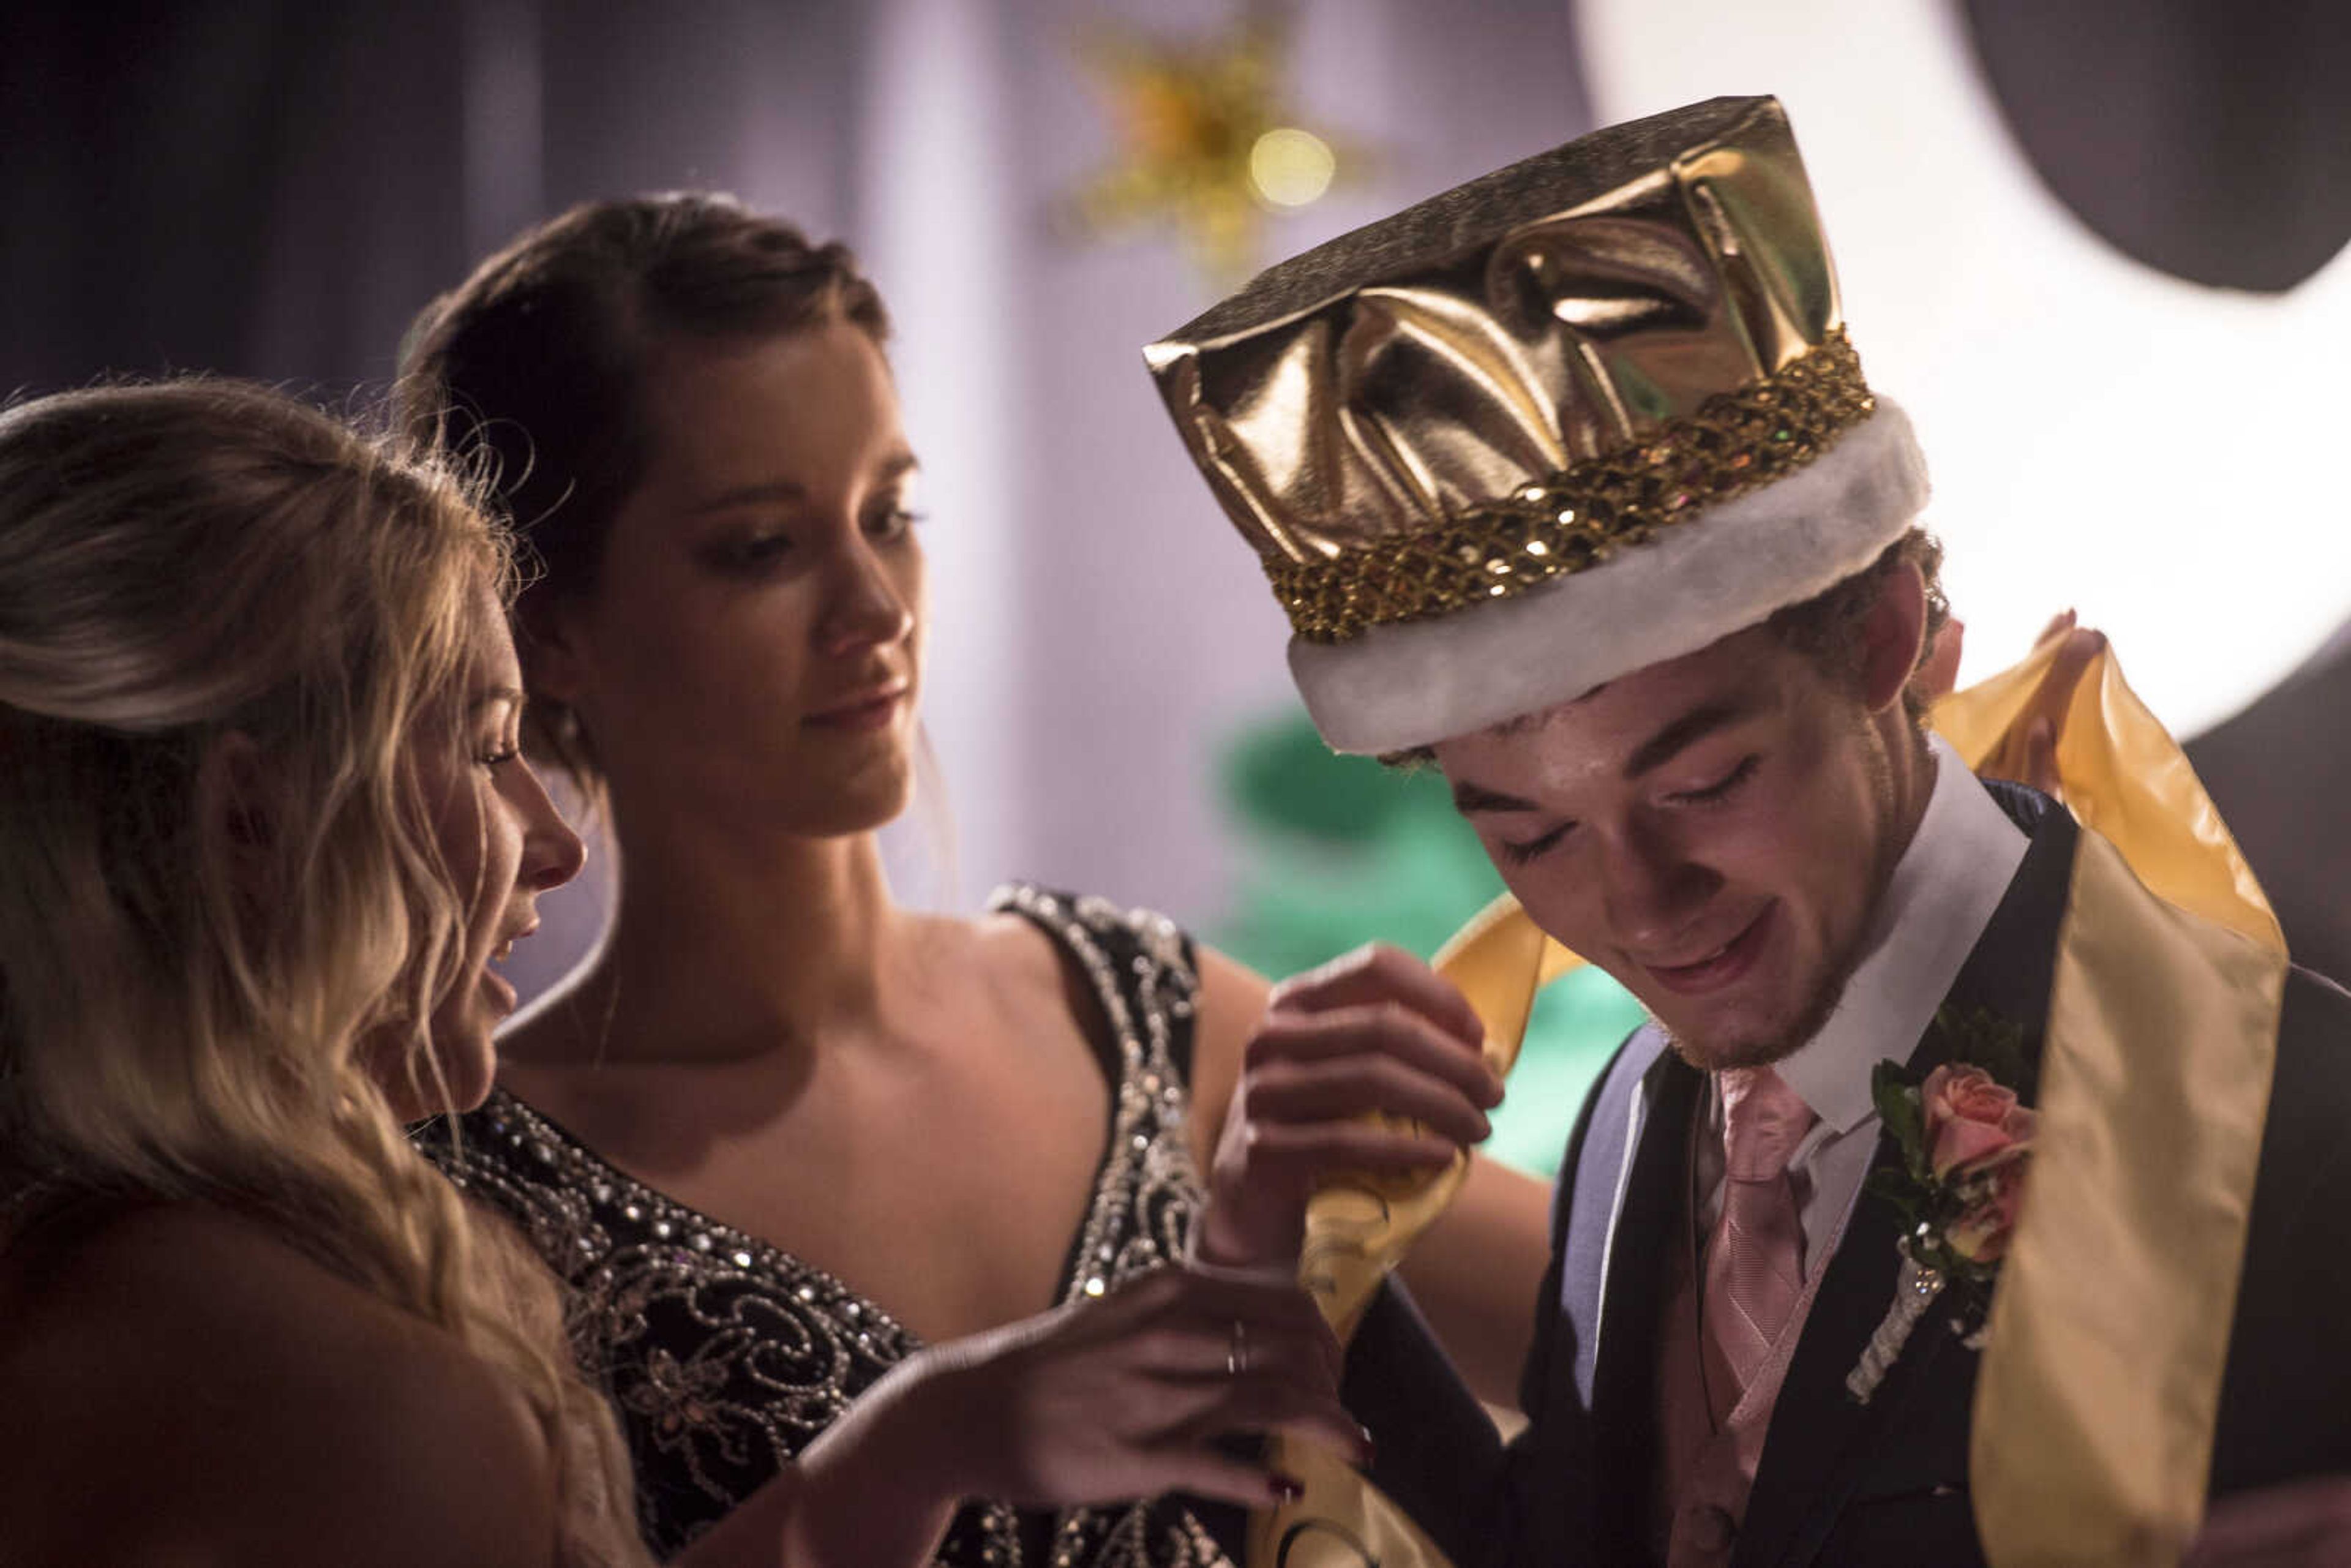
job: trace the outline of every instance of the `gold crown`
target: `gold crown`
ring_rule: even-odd
[[[1228,515],[1259,555],[1301,639],[1342,643],[1384,623],[1433,619],[1581,572],[1810,464],[1876,406],[1842,327],[1834,272],[1792,133],[1775,99],[1717,99],[1602,131],[1476,181],[1275,267],[1145,353],[1187,447]]]

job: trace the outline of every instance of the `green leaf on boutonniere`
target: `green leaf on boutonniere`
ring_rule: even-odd
[[[1982,1068],[1996,1083],[2020,1091],[2031,1076],[2022,1026],[1980,1005],[1964,1009],[1948,1004],[1937,1013],[1936,1023],[1952,1043],[1951,1061]]]
[[[1916,1087],[1905,1067],[1889,1060],[1878,1061],[1872,1072],[1872,1099],[1886,1129],[1915,1177],[1928,1171],[1923,1113]]]
[[[1924,1220],[1915,1179],[1903,1168],[1881,1165],[1869,1171],[1865,1178],[1865,1191],[1888,1201],[1904,1219],[1906,1228],[1914,1228]]]
[[[1871,1096],[1897,1158],[1878,1165],[1865,1177],[1865,1190],[1890,1204],[1902,1219],[1901,1253],[1904,1260],[1896,1299],[1845,1385],[1865,1405],[1930,1301],[1955,1309],[1949,1324],[1966,1343],[1977,1346],[2000,1260],[1965,1257],[1952,1243],[1952,1230],[1993,1193],[1995,1183],[1984,1176],[1935,1175],[1928,1144],[1927,1110],[1922,1097],[1927,1076],[1889,1060],[1872,1069]],[[1937,1014],[1930,1038],[1948,1047],[1950,1063],[1981,1071],[2003,1087],[2021,1090],[2029,1075],[2022,1030],[1987,1010],[1946,1008]]]

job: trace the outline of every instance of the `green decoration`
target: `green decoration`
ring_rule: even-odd
[[[1279,977],[1313,967],[1366,942],[1384,941],[1428,958],[1464,922],[1503,892],[1502,883],[1475,836],[1452,807],[1448,789],[1435,768],[1391,768],[1369,758],[1334,755],[1324,747],[1301,711],[1293,710],[1250,727],[1229,747],[1221,769],[1226,807],[1249,841],[1251,852],[1231,916],[1212,934],[1218,946],[1263,973]],[[1581,1103],[1614,1050],[1646,1016],[1638,1003],[1602,970],[1588,966],[1557,981],[1539,997],[1487,1151],[1496,1158],[1545,1178],[1554,1176]]]

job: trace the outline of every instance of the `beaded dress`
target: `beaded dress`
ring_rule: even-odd
[[[501,1090],[461,1121],[454,1148],[444,1122],[418,1134],[419,1145],[465,1190],[511,1218],[573,1289],[576,1344],[613,1400],[632,1450],[643,1535],[658,1554],[671,1556],[768,1479],[920,1342],[843,1281],[749,1234],[729,1228],[627,1176],[528,1104]],[[1123,1278],[1179,1259],[1201,1190],[1186,1136],[1196,974],[1189,939],[1166,917],[1020,884],[998,891],[990,906],[1025,915],[1075,957],[1099,999],[1109,1034],[1092,1044],[1115,1092],[1092,1197],[1064,1262],[1062,1301],[1098,1296]],[[1241,1515],[1218,1505],[1172,1499],[1041,1514],[977,1500],[959,1511],[935,1558],[941,1564],[1079,1568],[1209,1568],[1237,1561]]]

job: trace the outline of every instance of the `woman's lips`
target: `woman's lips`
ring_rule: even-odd
[[[893,720],[906,694],[906,686],[899,685],[871,695],[809,715],[805,720],[806,724],[849,731],[874,730],[887,727]]]
[[[516,944],[529,937],[538,929],[539,921],[534,917],[528,924],[509,932],[492,950],[488,957],[493,964],[503,964],[510,959]]]
[[[1777,905],[1768,904],[1740,933],[1712,953],[1688,963],[1672,966],[1643,965],[1648,975],[1667,990],[1681,996],[1697,996],[1722,989],[1740,981],[1751,970],[1767,942]]]

